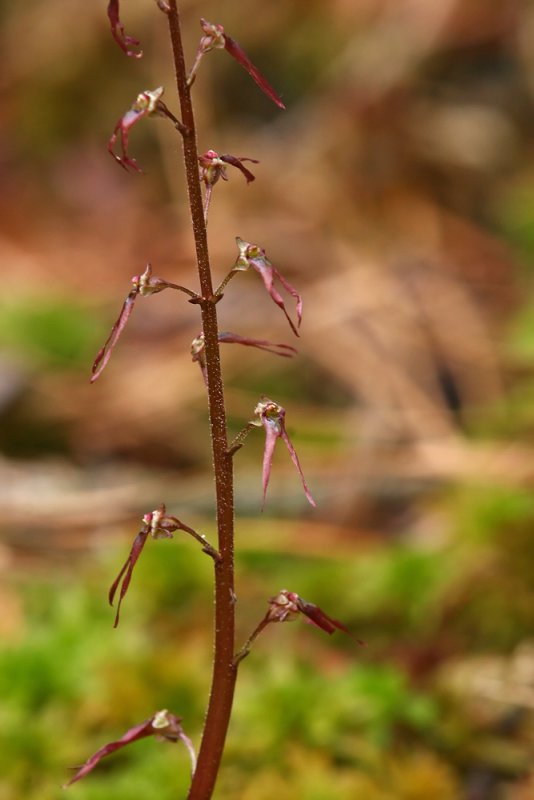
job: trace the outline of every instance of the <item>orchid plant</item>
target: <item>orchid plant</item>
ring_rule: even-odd
[[[163,87],[143,91],[116,124],[107,148],[122,169],[143,172],[128,150],[131,129],[142,120],[160,116],[170,121],[181,136],[191,218],[196,251],[199,286],[198,292],[154,275],[149,263],[142,274],[134,276],[118,317],[93,363],[91,383],[100,378],[124,330],[139,296],[146,297],[170,288],[186,295],[189,302],[200,307],[201,328],[191,345],[192,360],[199,365],[207,393],[216,495],[217,546],[210,544],[204,535],[167,512],[165,504],[145,514],[126,559],[108,593],[111,606],[118,597],[114,626],[119,624],[121,608],[132,579],[134,569],[148,540],[171,539],[178,531],[194,539],[213,561],[215,601],[213,674],[210,695],[198,757],[192,743],[183,730],[181,718],[166,710],[158,711],[142,723],[129,729],[122,737],[103,746],[80,767],[67,785],[77,782],[91,772],[105,756],[150,735],[162,741],[182,742],[190,754],[192,777],[187,800],[208,800],[212,797],[224,749],[238,669],[257,637],[269,625],[301,617],[329,635],[337,631],[353,636],[348,628],[316,605],[301,598],[295,591],[282,590],[269,601],[268,610],[239,651],[235,646],[235,617],[233,459],[252,429],[264,428],[265,438],[262,473],[263,508],[271,474],[275,447],[279,438],[284,442],[310,505],[316,506],[285,424],[286,410],[268,397],[261,398],[254,411],[254,417],[230,444],[228,440],[224,392],[219,353],[220,344],[236,344],[255,348],[288,359],[298,354],[294,346],[218,330],[217,307],[230,283],[241,271],[256,271],[270,297],[283,312],[293,334],[298,337],[302,319],[302,297],[269,260],[264,249],[237,236],[238,257],[220,285],[214,290],[208,247],[207,224],[213,188],[220,179],[227,181],[227,166],[235,167],[249,184],[256,178],[243,162],[259,163],[256,159],[225,154],[210,149],[199,156],[191,92],[201,61],[213,50],[226,50],[248,73],[258,86],[281,110],[285,107],[280,97],[234,39],[219,25],[200,19],[202,34],[191,69],[186,68],[177,0],[156,0],[156,5],[167,18],[175,68],[180,112],[178,116],[162,102]],[[113,37],[126,56],[138,59],[144,55],[138,40],[126,33],[120,14],[119,0],[109,0],[107,11]],[[294,318],[289,314],[282,291],[295,302]]]

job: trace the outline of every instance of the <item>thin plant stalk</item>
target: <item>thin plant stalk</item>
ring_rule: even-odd
[[[197,763],[187,800],[209,800],[213,792],[221,761],[231,713],[237,670],[234,660],[235,632],[233,468],[232,457],[228,452],[226,415],[220,361],[216,304],[218,298],[214,296],[209,258],[206,226],[198,168],[198,156],[194,117],[184,57],[179,14],[175,0],[168,0],[167,14],[181,111],[183,151],[200,286],[202,325],[204,334],[211,438],[215,481],[219,560],[215,561],[215,642],[211,691]]]

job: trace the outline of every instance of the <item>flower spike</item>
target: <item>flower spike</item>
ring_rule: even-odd
[[[312,496],[306,483],[298,457],[285,428],[285,408],[267,398],[263,398],[261,402],[255,407],[255,413],[259,420],[257,424],[261,424],[264,428],[266,436],[263,460],[262,476],[263,486],[263,507],[265,503],[266,493],[270,477],[275,446],[278,439],[282,438],[289,452],[291,459],[299,474],[307,500],[315,508],[316,503]]]
[[[120,313],[106,341],[98,353],[92,367],[91,383],[97,380],[105,368],[112,354],[114,348],[124,329],[132,311],[138,295],[146,296],[158,293],[166,288],[170,288],[182,291],[192,297],[196,297],[195,293],[190,290],[152,275],[152,266],[148,262],[144,274],[132,277],[131,282],[133,287],[124,302]]]
[[[245,271],[252,267],[261,277],[265,287],[273,301],[284,313],[294,334],[299,337],[298,329],[301,324],[303,303],[300,295],[297,291],[280,273],[272,264],[266,256],[265,250],[257,245],[245,241],[239,237],[235,237],[239,251],[239,255],[230,274],[240,271]],[[277,279],[296,302],[297,325],[294,324],[287,311],[282,297],[274,285]]]
[[[129,49],[129,45],[138,48],[140,44],[139,40],[125,34],[124,26],[120,19],[119,0],[109,0],[107,13],[111,26],[112,35],[119,46],[128,57],[140,58],[144,55],[142,50],[137,51]]]
[[[155,713],[150,719],[129,729],[120,739],[107,744],[94,753],[76,773],[63,787],[66,788],[84,777],[95,768],[103,758],[120,749],[134,742],[153,735],[158,741],[183,742],[187,749],[191,760],[193,774],[196,767],[196,755],[191,740],[184,732],[181,725],[181,718],[164,709]]]

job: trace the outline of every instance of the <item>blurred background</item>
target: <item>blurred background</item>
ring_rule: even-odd
[[[236,457],[238,628],[242,642],[265,613],[267,599],[283,587],[297,592],[346,624],[369,645],[364,651],[340,633],[331,638],[301,622],[268,628],[242,666],[226,757],[216,798],[223,800],[527,800],[534,797],[534,570],[534,303],[531,296],[534,247],[534,6],[519,0],[352,0],[218,3],[182,0],[188,59],[197,51],[200,15],[225,26],[282,95],[288,111],[280,112],[225,52],[206,56],[194,87],[201,149],[260,159],[253,185],[230,167],[229,182],[216,185],[210,215],[210,241],[215,278],[223,278],[236,259],[235,235],[263,246],[272,262],[304,295],[304,322],[298,342],[254,273],[237,277],[218,306],[222,330],[297,345],[300,354],[291,361],[237,345],[222,346],[232,432],[249,421],[260,395],[266,394],[287,408],[287,425],[319,509],[309,508],[287,452],[277,452],[265,512],[260,514],[262,431],[253,434]],[[0,294],[0,574],[0,800],[59,799],[69,768],[164,706],[184,717],[185,730],[198,739],[211,675],[211,565],[190,539],[148,542],[115,630],[106,595],[146,512],[165,502],[169,511],[213,538],[213,494],[203,381],[188,349],[199,328],[198,310],[171,292],[140,299],[108,369],[91,387],[89,369],[136,275],[150,259],[157,276],[197,288],[178,134],[163,118],[143,121],[132,131],[130,151],[147,174],[126,174],[105,152],[114,125],[142,90],[164,85],[166,105],[177,113],[165,19],[151,0],[121,3],[126,32],[143,40],[144,59],[126,59],[109,35],[105,1],[0,2],[2,56],[0,243],[3,282]],[[70,793],[83,800],[177,798],[188,786],[186,751],[148,740],[108,759]]]

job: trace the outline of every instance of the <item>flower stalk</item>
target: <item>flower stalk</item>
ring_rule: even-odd
[[[188,800],[209,800],[213,792],[222,756],[231,713],[238,667],[234,662],[235,632],[233,459],[228,453],[226,414],[220,360],[216,303],[213,290],[203,203],[198,171],[198,153],[194,115],[184,55],[179,14],[175,0],[168,0],[169,10],[167,14],[182,122],[186,129],[182,137],[183,153],[200,285],[202,328],[204,334],[206,374],[216,497],[216,510],[219,560],[215,561],[215,638],[212,680],[209,700],[197,765],[189,791]]]

